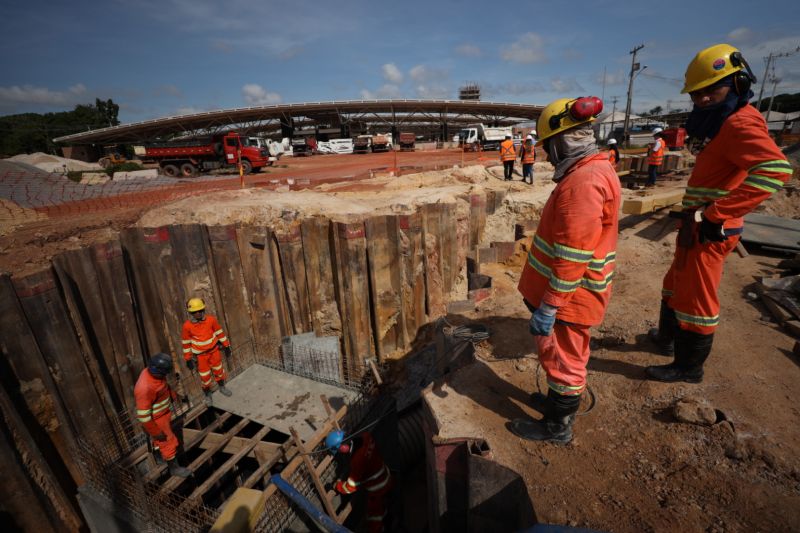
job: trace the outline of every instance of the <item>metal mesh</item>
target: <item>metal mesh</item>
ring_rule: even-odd
[[[78,442],[78,457],[87,484],[112,502],[117,512],[132,518],[149,531],[181,532],[206,531],[219,516],[219,511],[200,503],[190,502],[180,494],[160,492],[161,488],[157,483],[145,481],[134,465],[139,457],[147,453],[145,447],[148,439],[131,413],[126,410],[119,413],[105,434],[90,439],[85,437]],[[349,374],[338,361],[333,361],[329,353],[309,350],[300,355],[307,364],[292,366],[287,372],[279,345],[258,346],[253,343],[245,343],[235,349],[232,357],[225,362],[229,376],[234,377],[253,364],[261,364],[283,371],[355,391],[357,396],[348,406],[348,411],[339,424],[346,432],[356,430],[374,404],[375,381],[367,366],[357,373]],[[267,502],[264,514],[259,520],[258,531],[279,531],[298,519],[294,506],[278,491],[273,494]],[[312,479],[304,464],[301,464],[288,481],[312,501],[319,502]],[[189,406],[172,405],[178,417],[203,401],[201,393],[190,398]],[[332,461],[321,475],[324,484],[329,484],[335,477],[336,463]],[[326,453],[312,453],[310,457],[315,466],[326,457]]]

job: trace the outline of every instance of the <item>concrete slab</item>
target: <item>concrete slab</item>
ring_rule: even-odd
[[[258,364],[255,364],[228,382],[228,387],[234,394],[228,398],[215,391],[213,395],[214,406],[248,418],[289,435],[289,427],[294,427],[303,440],[309,439],[318,428],[322,426],[327,414],[320,398],[320,394],[326,394],[334,410],[356,399],[356,392],[287,373]]]

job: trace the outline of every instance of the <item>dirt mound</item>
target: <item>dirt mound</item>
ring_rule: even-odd
[[[18,227],[24,224],[32,222],[46,219],[47,216],[32,209],[27,209],[20,206],[16,203],[12,201],[0,198],[0,235],[7,235],[11,233]]]
[[[74,171],[102,170],[101,165],[94,163],[88,163],[81,161],[38,152],[31,154],[20,154],[7,159],[10,161],[29,164],[47,172],[57,172]]]

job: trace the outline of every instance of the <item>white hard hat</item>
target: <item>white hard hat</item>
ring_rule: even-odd
[[[528,134],[526,138],[526,140],[533,140],[533,135],[529,134]]]
[[[617,140],[614,138],[610,139],[607,142],[608,145],[612,145],[617,144]]]
[[[663,128],[659,127],[657,127],[653,129],[652,134],[655,135],[659,133],[663,132]]]
[[[532,131],[531,129],[530,135],[536,136],[538,135],[536,130],[534,128]]]

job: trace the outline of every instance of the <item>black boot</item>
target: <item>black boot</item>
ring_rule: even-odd
[[[661,302],[658,328],[653,328],[649,330],[648,337],[659,349],[664,355],[672,355],[674,352],[674,346],[675,334],[678,328],[677,318],[674,310],[670,308],[663,299]]]
[[[232,392],[228,389],[226,388],[224,379],[217,382],[219,389],[218,389],[220,393],[227,397],[228,397],[232,396]]]
[[[192,474],[190,470],[179,465],[175,459],[173,459],[168,461],[168,467],[170,476],[176,476],[184,478],[188,477]]]
[[[674,361],[667,365],[646,367],[645,372],[649,378],[657,381],[668,382],[674,382],[681,381],[689,383],[698,383],[702,382],[704,372],[703,365],[711,351],[714,333],[706,335],[678,328],[675,338],[675,346]]]
[[[510,423],[510,430],[518,436],[528,440],[547,441],[557,443],[567,443],[571,441],[573,435],[572,428],[580,403],[580,395],[565,396],[549,390],[546,402],[543,420],[516,419]]]

